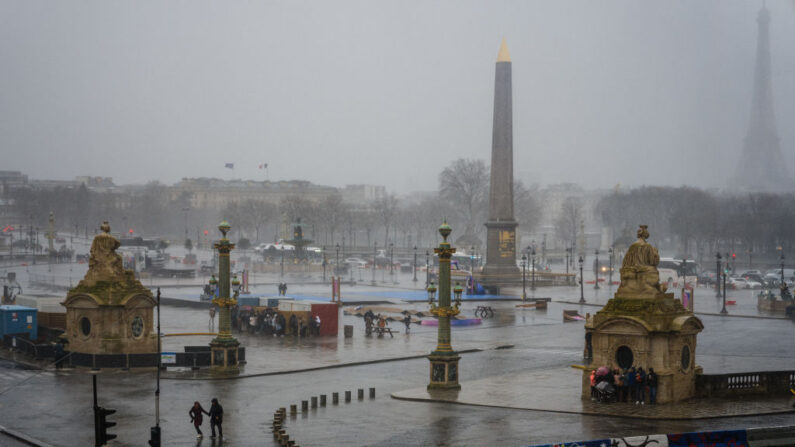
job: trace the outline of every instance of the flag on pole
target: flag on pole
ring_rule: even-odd
[[[234,163],[226,163],[224,166],[225,168],[234,169]]]

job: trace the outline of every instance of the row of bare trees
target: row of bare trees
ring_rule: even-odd
[[[369,203],[347,203],[340,194],[332,194],[320,200],[310,200],[302,195],[289,196],[276,203],[264,200],[246,200],[230,203],[220,211],[191,208],[189,194],[171,199],[167,186],[154,182],[130,193],[106,193],[91,191],[82,186],[78,188],[59,188],[52,190],[20,189],[12,191],[10,199],[17,215],[43,228],[50,210],[55,213],[59,229],[93,233],[100,222],[110,219],[114,232],[123,232],[132,227],[136,235],[164,237],[179,241],[191,238],[195,240],[207,229],[210,239],[216,236],[214,229],[220,219],[226,219],[233,225],[233,237],[262,242],[291,237],[293,225],[301,218],[304,237],[313,240],[317,245],[334,246],[339,243],[348,246],[368,246],[429,247],[438,241],[437,227],[446,219],[454,229],[454,240],[460,239],[470,246],[485,240],[484,222],[488,219],[489,166],[482,160],[459,159],[454,161],[440,173],[438,191],[401,198],[393,194],[386,194]],[[524,231],[531,231],[538,224],[540,216],[535,190],[516,181],[514,189],[516,217]]]
[[[795,219],[795,209],[787,205],[795,198],[795,194],[749,193],[713,193],[693,187],[642,187],[605,196],[596,205],[597,214],[607,226],[611,227],[616,235],[629,234],[633,236],[638,224],[648,224],[655,240],[662,246],[680,255],[704,258],[718,251],[734,253],[744,258],[749,255],[761,259],[775,260],[782,251],[790,254],[795,246],[795,234],[792,230],[792,223]]]

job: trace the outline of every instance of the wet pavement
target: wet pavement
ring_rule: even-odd
[[[400,332],[393,338],[365,337],[362,318],[343,315],[339,324],[354,324],[354,337],[294,338],[241,334],[237,336],[246,348],[248,362],[237,380],[209,380],[209,373],[173,370],[163,373],[160,407],[164,446],[214,445],[207,437],[198,445],[187,412],[195,399],[208,408],[211,397],[218,397],[226,410],[224,427],[228,446],[273,445],[269,424],[274,410],[326,393],[330,405],[287,419],[287,432],[302,445],[523,445],[561,440],[794,424],[792,413],[689,420],[662,420],[633,417],[634,405],[618,417],[578,413],[599,412],[603,407],[579,400],[579,372],[569,366],[582,362],[583,322],[562,323],[563,309],[593,312],[599,308],[565,303],[579,300],[579,287],[528,289],[528,295],[553,297],[548,310],[517,309],[514,301],[488,301],[497,313],[476,326],[453,327],[453,348],[478,351],[463,354],[459,367],[463,393],[477,393],[502,402],[526,399],[546,406],[524,405],[507,408],[397,400],[389,395],[425,388],[428,378],[428,360],[421,358],[435,348],[436,327],[414,326],[407,335],[402,324],[390,323]],[[13,364],[0,361],[0,424],[58,446],[91,445],[93,437],[91,406],[91,376],[85,371],[37,371],[12,368]],[[783,319],[759,319],[752,291],[729,292],[738,303],[728,311],[748,318],[729,318],[707,314],[721,310],[712,290],[696,289],[696,307],[706,327],[698,339],[696,361],[708,373],[795,369],[795,345],[789,342],[793,334],[793,323]],[[145,446],[154,417],[155,372],[151,371],[104,371],[99,374],[99,404],[119,411],[110,419],[119,422],[112,432],[120,436],[112,445]],[[423,303],[400,303],[400,299],[423,299],[424,294],[408,275],[402,275],[397,284],[343,286],[343,299],[365,302],[397,302],[403,307],[428,308]],[[201,309],[163,306],[161,322],[165,334],[208,332],[209,314]],[[210,336],[180,336],[164,338],[164,350],[181,350],[183,346],[209,343]],[[328,299],[331,291],[323,284],[291,284],[289,293]],[[609,290],[584,289],[589,303],[606,303]],[[331,392],[353,391],[353,402],[331,405]],[[376,387],[377,398],[357,401],[356,389]],[[738,411],[726,403],[717,402],[703,417],[722,411]],[[196,297],[194,288],[172,287],[167,292],[184,293],[186,298]],[[783,395],[753,413],[789,403]],[[477,301],[465,301],[462,314],[471,318]],[[602,414],[615,413],[622,405],[610,405]],[[508,290],[508,295],[519,296],[522,290]],[[278,282],[277,275],[260,279]],[[557,412],[579,407],[576,413]],[[643,412],[663,411],[646,407]],[[547,384],[537,378],[549,377]],[[302,372],[309,368],[328,368]]]

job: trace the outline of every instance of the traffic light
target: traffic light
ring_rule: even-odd
[[[732,258],[733,260],[736,259],[736,253],[732,253]]]
[[[160,426],[150,427],[150,439],[148,442],[151,447],[159,447],[161,446],[160,439]]]
[[[104,445],[111,440],[117,438],[118,435],[107,433],[108,428],[115,426],[116,422],[107,421],[107,416],[114,414],[117,411],[113,409],[108,409],[101,407],[96,407],[98,422],[98,437],[99,445]]]

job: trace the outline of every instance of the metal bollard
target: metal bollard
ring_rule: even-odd
[[[332,395],[332,403],[335,405],[339,403],[339,393],[337,392],[333,392]]]
[[[295,404],[291,404],[290,407],[290,411],[291,415],[295,415],[297,412],[297,405]]]
[[[346,403],[351,401],[351,391],[345,391],[345,401]]]
[[[327,403],[327,397],[325,394],[321,394],[323,395],[320,395],[320,405],[321,407],[325,407]]]
[[[376,390],[374,387],[370,387],[372,388],[369,388],[369,397],[370,399],[374,399],[376,396]]]
[[[364,398],[364,389],[358,389],[358,393],[357,396],[359,400],[363,400]]]
[[[311,408],[313,408],[314,409],[318,407],[318,400],[317,396],[312,396],[311,399]]]

